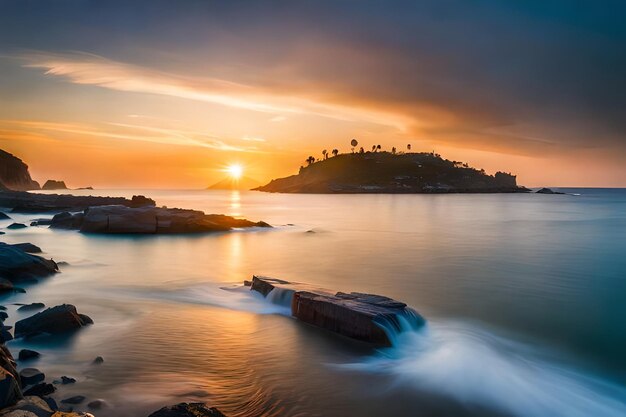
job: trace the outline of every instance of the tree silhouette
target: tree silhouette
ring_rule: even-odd
[[[354,150],[357,145],[358,147],[358,141],[356,139],[352,139],[351,141],[351,145],[352,153],[354,153]]]
[[[379,152],[381,150],[381,146],[379,143],[376,147],[376,148]]]
[[[410,151],[411,149],[411,144],[407,144],[407,150]]]
[[[365,153],[364,152],[364,148],[362,147],[360,147],[359,152],[361,154]]]
[[[376,147],[377,149],[376,145],[373,145],[372,147],[372,151],[375,152],[376,152]]]
[[[392,154],[396,154],[396,148],[394,147],[392,147],[392,151],[391,149]]]
[[[332,150],[332,154],[333,156],[337,156],[339,152],[338,149],[337,150],[336,148]]]
[[[328,152],[325,148],[322,152],[324,159],[327,159],[328,157]]]
[[[306,160],[307,164],[310,165],[314,163],[315,162],[315,158],[313,156],[309,156]]]

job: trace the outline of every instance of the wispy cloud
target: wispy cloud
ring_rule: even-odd
[[[22,62],[24,67],[44,70],[46,75],[64,78],[74,84],[91,85],[119,91],[163,95],[215,104],[252,111],[277,114],[269,120],[275,122],[286,120],[285,114],[312,115],[346,121],[359,121],[394,127],[401,131],[405,131],[408,124],[416,121],[400,113],[358,106],[353,103],[333,103],[309,97],[304,93],[296,96],[280,91],[272,91],[264,87],[247,85],[216,78],[197,78],[175,74],[113,60],[97,55],[81,52],[55,53],[31,51],[12,56]]]
[[[50,138],[45,134],[73,134],[82,136],[158,143],[165,144],[187,146],[199,146],[222,151],[239,152],[261,152],[253,146],[245,147],[232,145],[217,137],[203,132],[198,131],[118,123],[106,123],[94,125],[79,123],[63,123],[29,120],[0,120],[0,133],[9,138],[31,137],[35,134],[40,138]]]

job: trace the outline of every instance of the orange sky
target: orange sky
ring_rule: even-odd
[[[175,11],[158,2],[161,14],[149,15],[112,6],[95,14],[87,7],[66,8],[63,12],[85,22],[82,26],[15,6],[0,16],[0,71],[0,147],[25,160],[35,180],[62,179],[71,187],[124,188],[203,188],[223,178],[225,165],[241,163],[246,175],[261,182],[295,173],[309,154],[320,158],[322,149],[348,151],[353,136],[367,149],[375,144],[404,150],[409,143],[416,152],[433,150],[448,159],[464,161],[489,173],[508,171],[518,175],[518,184],[529,186],[626,186],[626,148],[616,100],[602,85],[580,91],[575,69],[566,77],[556,72],[547,57],[560,54],[567,60],[570,38],[554,38],[551,44],[536,38],[532,48],[526,48],[531,36],[514,16],[497,38],[481,31],[480,19],[496,22],[509,11],[498,7],[474,16],[477,21],[446,19],[417,10],[407,10],[404,19],[386,16],[389,10],[318,10],[318,26],[307,22],[309,10],[285,10],[290,18],[281,20],[267,10],[232,10],[227,6],[211,6],[219,10]],[[511,66],[501,53],[514,47],[521,58]],[[133,26],[118,17],[137,13]],[[352,14],[355,21],[339,19],[343,12]],[[560,34],[559,21],[548,28]],[[466,25],[476,25],[469,39]],[[536,48],[551,48],[534,56]],[[564,82],[554,89],[553,78]],[[254,14],[254,23],[244,18]]]

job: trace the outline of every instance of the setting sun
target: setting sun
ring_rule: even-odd
[[[243,171],[243,167],[239,164],[233,164],[228,166],[226,170],[229,175],[234,179],[239,179],[242,177]]]

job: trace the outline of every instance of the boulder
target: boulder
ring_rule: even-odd
[[[63,304],[45,310],[30,317],[18,321],[15,325],[15,337],[29,337],[41,334],[57,334],[66,333],[80,328],[93,322],[88,316],[77,313],[75,306],[67,304]]]
[[[27,227],[28,226],[22,223],[13,223],[8,226],[7,225],[7,229],[15,230],[18,229],[22,229]]]
[[[45,380],[45,374],[37,369],[35,368],[24,368],[19,372],[20,379],[23,386],[34,385]]]
[[[91,401],[86,405],[91,409],[99,409],[106,408],[108,407],[108,403],[105,401],[101,399],[98,399]]]
[[[42,190],[66,190],[67,188],[66,183],[65,185],[64,181],[58,180],[47,180],[43,186],[42,185]]]
[[[403,323],[408,323],[413,327],[419,327],[425,325],[425,320],[418,314],[404,303],[383,296],[356,292],[348,293],[339,292],[332,294],[325,290],[312,289],[305,285],[265,277],[253,276],[251,289],[282,303],[285,295],[291,298],[291,314],[299,320],[330,331],[358,340],[379,345],[389,346],[391,342],[388,333],[402,330]],[[270,295],[275,291],[279,291],[278,296]]]
[[[22,397],[19,383],[15,376],[4,368],[0,367],[0,409],[10,406],[18,402]]]
[[[19,249],[27,253],[40,253],[43,251],[39,247],[31,243],[20,243],[16,244],[12,244],[11,246],[15,248]]]
[[[26,396],[11,407],[4,409],[0,414],[1,417],[49,417],[53,412],[53,410],[45,400],[36,396]]]
[[[0,345],[0,366],[8,372],[17,378],[18,374],[17,370],[17,366],[8,348],[4,345]],[[19,378],[18,379],[18,383],[20,383]]]
[[[156,234],[193,233],[227,231],[233,228],[256,227],[272,227],[264,222],[253,222],[224,215],[206,214],[200,211],[180,209],[158,208],[147,205],[136,207],[129,207],[118,205],[112,206],[100,206],[90,208],[81,213],[72,214],[68,212],[60,213],[52,218],[51,228],[76,229],[84,233],[129,234]]]
[[[55,413],[50,416],[51,417],[94,417],[92,414],[84,412],[68,412],[56,411]]]
[[[0,220],[9,220],[12,218],[9,216],[5,213],[1,211],[0,212]]]
[[[20,306],[17,310],[18,311],[32,311],[39,310],[45,308],[45,304],[43,303],[35,302],[37,303],[33,303]]]
[[[161,408],[161,409],[149,415],[149,417],[224,417],[226,416],[217,409],[213,407],[209,408],[204,403],[180,403],[175,405]]]
[[[41,382],[29,388],[23,392],[23,396],[36,396],[41,397],[49,395],[55,392],[56,388],[52,384]]]
[[[18,248],[12,245],[5,244],[0,242],[0,276],[13,282],[20,280],[25,280],[50,275],[58,272],[58,266],[54,261],[45,259],[36,255],[29,254]]]
[[[24,361],[37,358],[40,356],[40,353],[36,351],[27,349],[21,349],[18,355],[18,360],[23,361]]]
[[[4,325],[0,326],[0,343],[4,343],[14,339],[13,335],[12,335],[9,330],[13,327],[9,326],[5,326]]]

